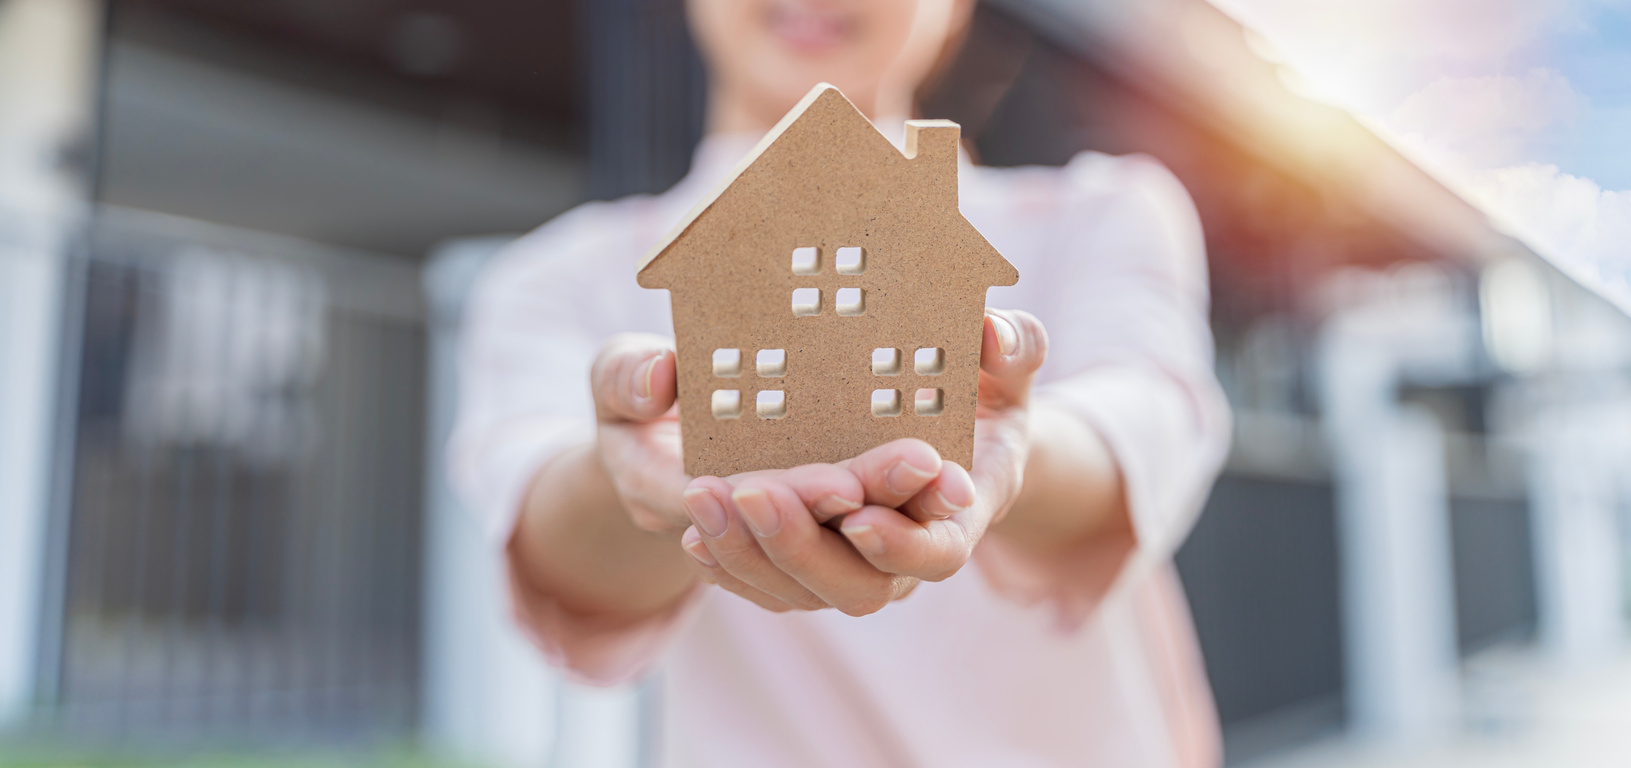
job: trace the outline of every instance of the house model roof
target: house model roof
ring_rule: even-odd
[[[833,84],[818,83],[800,100],[708,196],[694,206],[680,223],[639,262],[640,285],[653,288],[670,287],[651,269],[654,263],[684,249],[694,231],[710,226],[716,204],[745,202],[726,198],[752,195],[777,186],[783,174],[801,175],[816,190],[823,183],[848,184],[859,193],[862,187],[904,181],[875,191],[891,198],[888,207],[914,207],[937,219],[956,220],[978,243],[972,266],[990,275],[990,285],[1013,285],[1019,274],[959,213],[956,205],[957,153],[961,127],[948,120],[907,120],[905,153],[899,152]],[[820,215],[799,202],[771,197],[749,207],[762,208],[760,222],[795,228],[799,225],[784,218]],[[863,207],[873,203],[858,196],[854,203]],[[725,227],[739,225],[740,215]]]

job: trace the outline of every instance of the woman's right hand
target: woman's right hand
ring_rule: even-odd
[[[623,334],[608,340],[590,369],[598,425],[595,452],[620,505],[636,528],[677,540],[694,524],[707,533],[694,533],[682,541],[710,581],[772,610],[839,608],[855,615],[872,612],[909,592],[917,580],[875,570],[838,532],[822,525],[869,503],[900,507],[933,485],[961,500],[974,494],[965,471],[942,461],[932,447],[918,440],[897,440],[841,464],[815,464],[693,481],[684,471],[676,402],[675,354],[668,340],[650,334]],[[571,577],[557,572],[540,579],[553,584]],[[773,564],[761,549],[761,540],[771,545]],[[757,519],[758,529],[734,519]],[[785,524],[767,522],[769,517],[784,519]],[[747,513],[737,511],[740,503],[748,503]],[[945,518],[951,509],[930,517]],[[576,508],[570,503],[557,511]]]
[[[622,505],[635,526],[645,531],[676,538],[691,524],[682,503],[682,494],[691,478],[684,473],[678,416],[674,405],[677,398],[675,356],[671,340],[651,334],[621,334],[606,341],[591,368],[591,383],[597,419],[597,453]]]
[[[676,398],[675,355],[669,339],[649,334],[622,334],[607,340],[590,371],[598,425],[595,452],[621,505],[636,528],[677,540],[693,522],[686,509],[685,493],[692,480],[684,471]],[[840,465],[817,464],[786,470],[768,470],[733,476],[733,481],[775,479],[807,504],[805,510],[817,525],[843,513],[860,509],[867,499],[866,482],[880,483],[887,476],[905,485],[903,499],[909,498],[937,476],[937,471],[904,479],[890,472],[901,460],[896,451],[879,449]],[[927,444],[919,444],[936,469],[942,462]]]

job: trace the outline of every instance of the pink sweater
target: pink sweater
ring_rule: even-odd
[[[1182,186],[1153,159],[1082,154],[1063,168],[989,169],[963,165],[960,191],[963,214],[1021,271],[1018,286],[990,290],[989,306],[1030,310],[1048,327],[1052,346],[1036,392],[1094,426],[1108,440],[1125,476],[1135,533],[1086,543],[1046,561],[1028,557],[990,536],[978,546],[972,566],[867,618],[833,612],[773,614],[707,585],[668,612],[631,626],[604,626],[560,610],[549,595],[515,587],[516,616],[549,659],[579,680],[614,684],[657,669],[665,675],[664,760],[670,766],[1213,766],[1221,761],[1218,726],[1184,598],[1169,559],[1193,523],[1228,447],[1228,411],[1213,372],[1204,248],[1197,218]],[[507,541],[527,481],[561,449],[593,439],[587,370],[603,339],[622,330],[671,334],[667,294],[635,286],[636,261],[751,148],[756,136],[713,136],[700,145],[690,176],[665,194],[584,205],[519,240],[487,269],[472,300],[462,352],[460,414],[451,449],[451,472],[467,507],[485,521],[496,547]]]

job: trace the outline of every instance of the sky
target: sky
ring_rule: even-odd
[[[1304,94],[1352,111],[1426,169],[1489,214],[1494,223],[1571,272],[1631,306],[1631,0],[1213,0],[1217,6],[1256,32],[1259,53],[1294,70]]]

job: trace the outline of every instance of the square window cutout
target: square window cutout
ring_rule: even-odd
[[[837,314],[845,316],[858,316],[864,314],[864,290],[859,288],[839,288],[836,292],[835,300]]]
[[[878,348],[873,350],[871,358],[872,370],[875,376],[891,376],[901,374],[901,350],[893,348]]]
[[[792,291],[792,311],[795,316],[811,316],[818,315],[821,310],[821,293],[819,288],[799,288]]]
[[[741,392],[737,390],[715,390],[712,394],[712,400],[711,404],[713,416],[717,419],[733,419],[740,416],[742,403]]]
[[[901,402],[899,390],[891,389],[881,389],[872,391],[871,398],[871,409],[874,416],[885,417],[899,416],[901,412]]]
[[[758,351],[756,355],[756,371],[760,377],[777,377],[784,376],[786,372],[786,354],[784,349],[764,349]]]
[[[943,411],[943,393],[941,389],[925,389],[917,389],[914,398],[914,412],[920,416],[939,416]]]
[[[741,369],[741,350],[733,348],[723,348],[714,350],[712,357],[713,374],[717,377],[736,377],[740,375]]]
[[[914,354],[914,369],[917,374],[924,375],[937,375],[944,372],[944,354],[941,348],[918,348]]]
[[[836,250],[835,259],[835,265],[838,273],[846,275],[859,275],[865,271],[865,254],[863,249],[859,247],[841,247]]]
[[[815,275],[820,273],[819,251],[816,247],[801,247],[793,249],[791,266],[793,273],[799,275]]]
[[[758,417],[766,419],[777,419],[786,416],[786,397],[784,391],[774,390],[767,390],[756,393],[756,410]]]

